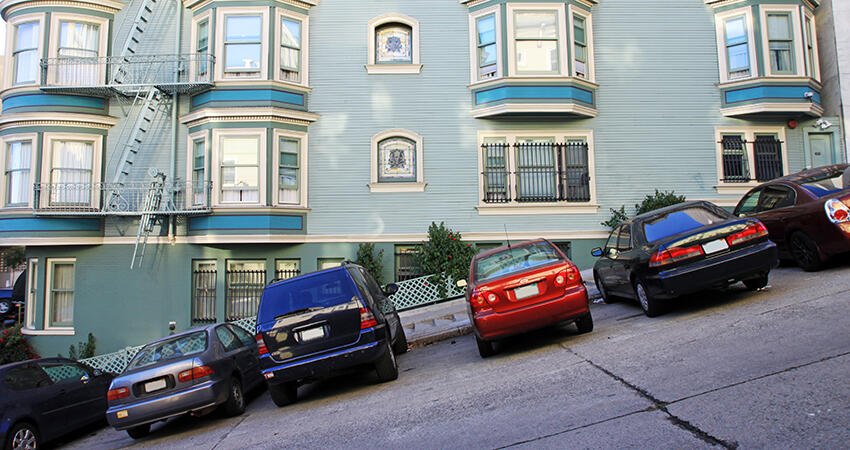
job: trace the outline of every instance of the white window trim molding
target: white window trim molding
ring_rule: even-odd
[[[731,183],[722,181],[723,172],[722,153],[722,136],[726,134],[742,134],[747,142],[754,142],[756,134],[775,134],[782,143],[782,161],[784,174],[789,174],[788,148],[785,127],[739,126],[720,126],[715,128],[716,155],[715,153],[717,175],[715,189],[718,194],[722,194],[743,195],[752,188],[762,183],[754,179],[745,183]],[[751,149],[747,147],[748,170],[750,174],[755,175],[755,159]]]
[[[212,144],[210,152],[211,162],[209,166],[211,171],[210,178],[213,184],[211,204],[214,208],[229,208],[234,209],[255,208],[266,205],[267,163],[267,128],[260,128],[229,129],[212,129]],[[252,203],[235,203],[221,202],[220,190],[222,186],[220,178],[221,171],[220,158],[222,138],[231,137],[247,137],[257,137],[259,141],[259,183],[258,202]]]
[[[91,180],[92,188],[90,194],[89,207],[94,208],[100,208],[100,190],[95,188],[102,180],[103,141],[104,137],[100,135],[72,133],[61,133],[45,132],[43,136],[41,167],[41,183],[51,183],[50,173],[52,166],[53,147],[54,141],[78,141],[91,142],[93,150],[92,161],[92,175]],[[49,195],[42,195],[39,200],[39,207],[49,209],[50,207],[50,200]]]
[[[198,33],[198,27],[200,23],[206,20],[207,24],[208,41],[207,46],[207,53],[213,54],[214,49],[209,45],[213,37],[213,23],[211,11],[207,11],[192,18],[190,33],[190,50],[192,55],[197,55]],[[190,65],[190,80],[196,80],[199,61],[196,61]],[[216,69],[209,67],[207,69],[207,77],[213,78],[214,74],[210,72]],[[216,66],[219,64],[213,64]]]
[[[203,139],[205,156],[204,157],[204,178],[207,183],[211,181],[211,174],[210,157],[211,153],[210,138],[210,132],[207,130],[202,130],[188,135],[187,137],[186,182],[186,192],[188,193],[185,197],[185,207],[190,208],[195,207],[193,198],[194,196],[192,182],[193,182],[194,162],[194,143]],[[208,198],[206,203],[211,204],[211,199]],[[208,190],[206,195],[212,195]]]
[[[820,65],[816,17],[810,11],[805,10],[804,14],[803,29],[802,33],[804,50],[807,54],[808,37],[805,28],[805,21],[806,19],[811,21],[811,28],[813,52],[814,61],[811,61],[811,66],[807,66],[807,75],[811,78],[819,82],[821,81],[821,70]],[[808,60],[807,55],[804,59]]]
[[[7,22],[6,27],[5,63],[3,68],[4,74],[2,88],[3,90],[28,86],[36,86],[41,84],[41,71],[39,67],[39,74],[34,83],[23,83],[15,84],[14,79],[15,59],[13,55],[16,38],[16,30],[17,26],[23,23],[34,22],[39,22],[39,30],[37,51],[39,59],[43,57],[44,53],[45,17],[44,13],[28,14],[14,17]]]
[[[744,7],[716,14],[715,18],[718,58],[720,74],[720,82],[725,83],[738,82],[758,78],[759,74],[756,54],[754,24],[751,7]],[[750,76],[739,78],[733,80],[729,78],[726,44],[726,38],[725,25],[727,20],[739,16],[744,16],[747,28],[748,50],[748,55],[750,66]]]
[[[309,16],[292,11],[278,8],[275,16],[274,57],[274,75],[273,79],[284,84],[290,84],[298,86],[309,87]],[[301,81],[297,83],[280,78],[280,59],[281,27],[281,22],[283,18],[290,18],[301,22],[301,32],[300,67]]]
[[[25,301],[25,316],[24,329],[32,330],[36,329],[37,288],[38,272],[38,258],[28,258],[27,263],[27,273]]]
[[[367,34],[368,38],[368,47],[367,64],[364,66],[368,74],[420,74],[423,66],[420,62],[420,30],[419,21],[409,16],[398,13],[388,13],[374,18],[369,21]],[[375,57],[376,47],[376,29],[381,26],[390,23],[400,23],[409,26],[411,29],[413,45],[412,48],[412,63],[406,64],[378,64]]]
[[[508,72],[508,77],[522,77],[555,78],[568,76],[566,56],[567,54],[565,46],[568,42],[566,30],[566,26],[567,22],[565,8],[565,4],[541,3],[508,3],[507,8]],[[542,74],[536,73],[518,74],[516,64],[516,45],[514,23],[514,18],[516,10],[525,11],[539,10],[542,11],[556,11],[558,22],[558,46],[559,68],[558,73],[554,74]],[[570,39],[569,44],[573,43]]]
[[[272,169],[274,173],[272,185],[273,199],[272,204],[277,207],[290,208],[300,208],[307,209],[308,201],[307,195],[308,187],[308,142],[308,134],[306,133],[279,129],[275,129],[273,133],[273,154],[272,158],[273,162]],[[278,174],[280,159],[279,142],[281,138],[290,138],[299,140],[299,204],[280,203],[279,195],[279,174]]]
[[[368,186],[371,192],[422,192],[426,189],[426,184],[424,180],[424,140],[422,136],[412,131],[403,129],[393,129],[380,132],[372,136],[370,149],[371,165],[371,169],[370,182]],[[384,140],[393,137],[400,137],[408,139],[414,142],[416,147],[416,182],[378,182],[378,144]]]
[[[99,26],[98,49],[98,57],[103,57],[107,56],[107,50],[109,42],[110,31],[109,26],[111,20],[89,15],[85,15],[65,13],[52,13],[50,21],[50,30],[49,39],[48,58],[57,58],[60,40],[60,22],[64,21],[81,22],[95,24]],[[106,64],[99,64],[98,69],[97,80],[101,83],[106,83],[107,69]],[[48,71],[47,78],[48,76],[47,84],[52,84],[56,82],[55,77],[55,71]]]
[[[216,9],[215,30],[215,49],[214,54],[216,55],[215,74],[215,81],[240,80],[268,80],[269,60],[269,7],[220,7]],[[226,61],[224,37],[226,25],[225,17],[232,15],[260,15],[262,24],[261,37],[261,56],[260,67],[254,76],[236,76],[230,75],[225,71]]]
[[[762,41],[762,52],[766,76],[778,78],[791,78],[805,76],[805,64],[803,30],[801,22],[799,6],[793,5],[764,5],[760,9],[760,13]],[[767,14],[776,12],[789,14],[791,18],[791,25],[793,36],[793,45],[795,69],[793,73],[787,74],[774,74],[771,67],[768,35]]]
[[[595,170],[595,149],[594,132],[590,130],[555,130],[527,131],[482,131],[478,133],[476,150],[478,166],[478,203],[477,208],[479,215],[544,215],[567,214],[594,214],[598,212],[597,194]],[[483,155],[480,148],[486,138],[504,138],[506,143],[512,147],[508,154],[507,169],[510,173],[515,171],[516,163],[516,156],[512,149],[513,144],[521,137],[554,137],[557,142],[563,142],[569,139],[580,138],[586,141],[588,145],[588,173],[590,177],[590,200],[586,202],[570,202],[520,203],[513,200],[509,203],[493,204],[484,202],[484,188],[480,174],[484,171]],[[509,175],[509,189],[515,185],[515,175]]]
[[[73,335],[74,331],[74,327],[56,327],[50,325],[50,318],[52,298],[52,280],[54,271],[53,266],[58,263],[74,263],[74,277],[76,281],[77,271],[76,258],[46,258],[46,275],[45,279],[44,312],[43,330],[46,332],[49,331],[69,333]],[[77,290],[75,280],[74,287],[74,308],[76,311]]]
[[[572,69],[571,76],[580,79],[584,79],[591,82],[595,82],[595,57],[593,41],[594,40],[593,29],[592,14],[582,9],[569,4],[567,8],[568,22],[568,31],[570,50],[569,54],[572,59],[571,63]],[[575,38],[574,19],[575,15],[581,16],[585,21],[585,29],[587,48],[587,78],[582,78],[577,76],[577,72],[575,68]]]
[[[472,85],[500,79],[504,77],[504,71],[502,54],[503,50],[503,44],[501,9],[498,4],[497,5],[469,14],[470,48],[470,84]],[[495,76],[488,78],[479,78],[478,73],[478,49],[477,20],[492,13],[495,18],[495,24],[496,46],[497,51],[496,72]]]
[[[0,156],[0,176],[2,176],[2,184],[0,184],[0,210],[8,211],[19,210],[32,209],[34,202],[34,190],[31,185],[34,185],[37,165],[36,154],[37,156],[37,133],[23,133],[21,134],[11,134],[0,137],[0,147],[2,147],[2,156]],[[25,141],[31,141],[30,172],[30,180],[31,190],[29,193],[29,199],[26,205],[14,206],[6,206],[8,193],[6,192],[7,188],[6,172],[7,164],[7,154],[8,145],[15,142],[22,142]]]

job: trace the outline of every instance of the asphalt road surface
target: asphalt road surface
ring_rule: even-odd
[[[471,448],[708,448],[850,448],[850,263],[812,274],[791,267],[774,270],[768,289],[748,293],[742,286],[692,297],[664,316],[650,320],[633,303],[593,304],[595,331],[580,336],[572,325],[542,331],[507,340],[498,356],[481,360],[471,335],[413,350],[399,359],[401,373],[397,381],[376,385],[374,374],[349,375],[299,388],[299,402],[286,408],[275,408],[266,391],[259,394],[240,418],[181,418],[155,425],[149,438],[138,441],[109,428],[96,430],[63,443],[76,448],[116,448],[130,446],[157,448]]]

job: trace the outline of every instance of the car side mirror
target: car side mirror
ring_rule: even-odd
[[[591,255],[595,257],[599,257],[603,256],[603,251],[600,247],[596,247],[591,250]]]
[[[398,292],[399,288],[397,284],[393,283],[388,283],[384,288],[384,294],[388,296],[392,295]]]
[[[461,279],[456,281],[456,286],[460,288],[466,288],[468,285],[467,281],[465,279]]]

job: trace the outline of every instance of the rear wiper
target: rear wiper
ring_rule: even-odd
[[[324,309],[323,307],[310,307],[292,311],[287,313],[276,317],[275,320],[278,320],[287,317],[295,315],[299,315],[305,313],[318,311]]]

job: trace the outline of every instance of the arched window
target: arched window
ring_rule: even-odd
[[[425,186],[423,178],[423,140],[421,136],[413,132],[405,130],[388,130],[377,134],[372,139],[372,169],[370,190],[374,192],[400,192],[423,191]]]
[[[419,61],[419,24],[417,20],[410,17],[398,14],[386,14],[373,19],[368,23],[369,41],[369,48],[368,61],[366,67],[368,73],[385,74],[403,74],[420,73],[422,67]]]

